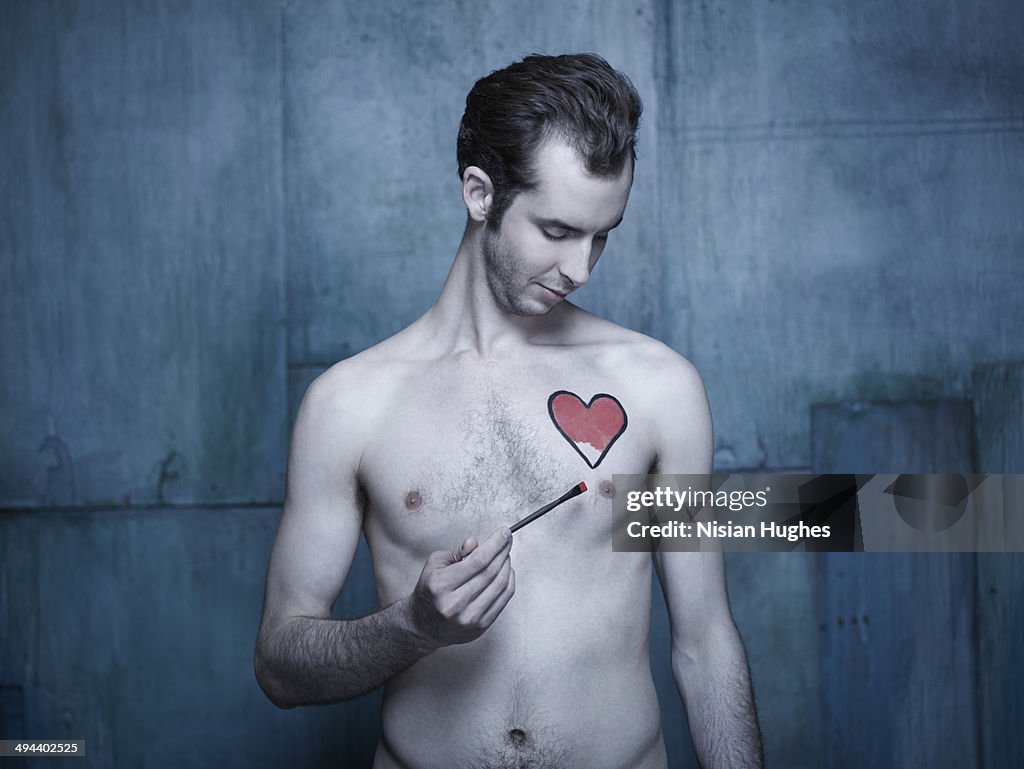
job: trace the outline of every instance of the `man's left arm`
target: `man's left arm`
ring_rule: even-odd
[[[654,552],[654,560],[669,612],[671,632],[671,661],[674,677],[685,704],[693,742],[701,769],[761,769],[765,763],[745,650],[733,620],[726,590],[723,555],[720,550],[713,552]],[[710,410],[701,378],[692,365],[680,358],[663,368],[652,399],[665,404],[658,413],[668,415],[660,421],[657,474],[707,474],[711,473],[713,443]]]

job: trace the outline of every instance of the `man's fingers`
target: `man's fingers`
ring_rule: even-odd
[[[508,562],[512,542],[510,532],[506,529],[499,529],[478,545],[473,537],[468,539],[458,548],[448,553],[436,552],[431,555],[437,565],[428,576],[426,585],[438,609],[447,616],[463,614],[472,601],[498,577],[504,564]]]
[[[506,559],[497,574],[480,592],[470,604],[469,610],[474,611],[478,615],[483,615],[507,588],[512,578],[513,571],[510,559]]]
[[[464,584],[477,574],[486,568],[504,550],[511,548],[511,535],[507,528],[502,528],[491,534],[488,538],[468,552],[464,554],[458,562],[452,562],[449,569],[454,580],[454,587]],[[475,539],[471,538],[466,541],[475,543]]]
[[[511,599],[515,591],[515,569],[510,569],[509,579],[504,589],[495,598],[491,604],[484,613],[481,619],[481,624],[486,628],[491,626]]]
[[[458,602],[462,607],[459,612],[459,617],[465,624],[475,626],[483,630],[490,624],[483,619],[492,613],[492,610],[509,588],[513,572],[510,559],[505,559],[497,573],[472,600],[467,600],[465,595],[461,596]]]
[[[479,636],[495,619],[514,593],[514,571],[511,565],[510,553],[512,542],[511,532],[505,527],[493,533],[480,544],[472,536],[452,551],[436,551],[431,554],[418,582],[415,594],[425,607],[426,615],[435,628],[438,636],[449,639],[445,643],[465,643]]]
[[[474,601],[497,580],[507,577],[507,573],[511,563],[510,556],[511,542],[497,553],[493,559],[481,570],[471,576],[461,585],[454,587],[453,596],[460,605],[467,606]]]

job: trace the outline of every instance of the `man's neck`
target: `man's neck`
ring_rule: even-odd
[[[548,314],[536,316],[523,316],[515,315],[499,305],[488,285],[481,250],[481,229],[467,228],[439,297],[427,314],[428,321],[434,326],[437,338],[450,340],[451,352],[469,352],[486,359],[521,351],[526,347],[552,337],[565,327],[569,314],[564,303],[557,305]]]

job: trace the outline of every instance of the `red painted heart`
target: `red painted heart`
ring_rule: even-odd
[[[627,427],[626,411],[615,397],[604,393],[595,394],[586,405],[579,396],[571,392],[562,390],[554,393],[549,397],[548,406],[549,415],[558,430],[583,458],[591,468],[596,468],[614,443]]]

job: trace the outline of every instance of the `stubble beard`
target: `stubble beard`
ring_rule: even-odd
[[[509,247],[501,242],[500,235],[489,226],[485,225],[482,242],[482,253],[488,286],[498,305],[510,313],[518,316],[529,317],[546,314],[549,310],[539,308],[534,304],[530,304],[525,295],[529,280],[521,269],[522,259]]]

